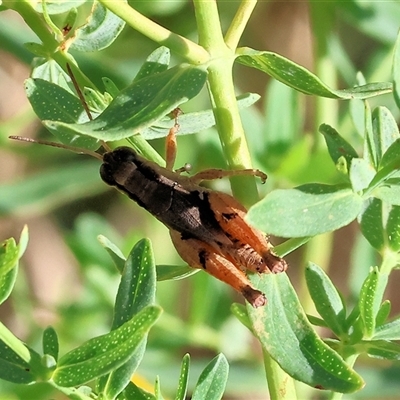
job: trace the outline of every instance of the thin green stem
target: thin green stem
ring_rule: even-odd
[[[273,400],[297,400],[297,395],[294,380],[285,372],[280,368],[276,361],[272,359],[268,353],[264,349],[263,353],[264,365],[266,373],[268,384],[270,399]]]
[[[257,3],[257,0],[243,0],[240,5],[237,11],[225,36],[225,42],[228,47],[233,50],[237,48],[240,39],[254,9]]]
[[[169,48],[176,53],[182,56],[189,62],[193,64],[203,64],[207,62],[209,58],[209,54],[200,46],[186,38],[172,32],[149,19],[134,9],[127,3],[122,0],[98,0],[111,11],[129,24],[134,29],[154,41]]]
[[[251,160],[235,96],[232,72],[235,52],[227,47],[224,41],[220,24],[216,2],[211,2],[203,0],[194,0],[195,9],[199,35],[199,43],[207,50],[211,57],[208,69],[209,77],[209,90],[219,135],[225,157],[229,168],[234,169],[251,168]],[[247,205],[252,204],[258,200],[258,195],[254,179],[236,177],[231,179],[232,190],[237,199]]]

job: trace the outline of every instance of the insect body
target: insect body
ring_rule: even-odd
[[[170,229],[171,238],[180,256],[192,267],[202,269],[239,291],[253,307],[263,306],[266,302],[265,294],[253,287],[245,274],[245,270],[257,273],[281,272],[287,269],[286,261],[272,253],[270,244],[263,234],[246,223],[244,219],[247,210],[231,196],[199,186],[199,182],[205,179],[212,179],[239,174],[257,175],[266,178],[259,170],[228,171],[220,170],[205,170],[191,177],[185,176],[147,160],[128,147],[120,147],[104,154],[100,174],[104,182],[119,189],[156,217]]]
[[[253,307],[265,306],[266,298],[263,293],[252,286],[245,273],[247,271],[255,273],[277,273],[285,271],[287,267],[285,260],[274,254],[270,244],[265,235],[245,222],[246,209],[230,195],[204,188],[199,185],[201,181],[237,175],[256,175],[265,181],[266,175],[260,171],[251,169],[232,171],[213,169],[202,171],[190,177],[182,175],[172,170],[175,159],[176,149],[175,134],[179,127],[175,114],[175,126],[170,130],[167,140],[166,169],[146,159],[129,147],[120,147],[102,154],[44,141],[36,141],[40,143],[69,149],[78,153],[85,153],[102,160],[100,175],[104,182],[119,189],[157,218],[169,228],[172,241],[179,254],[191,267],[202,269],[240,292]],[[31,139],[13,136],[12,139],[35,142]]]

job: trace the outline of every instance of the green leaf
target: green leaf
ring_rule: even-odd
[[[138,387],[132,382],[130,382],[126,388],[124,390],[117,398],[119,400],[155,400],[155,396],[145,391]]]
[[[400,206],[392,206],[387,219],[386,226],[386,231],[387,241],[389,246],[392,251],[396,252],[400,252]]]
[[[393,81],[393,96],[398,108],[400,108],[400,34],[397,35],[396,43],[394,48],[393,59],[392,71]]]
[[[109,254],[114,262],[119,272],[122,274],[123,272],[126,260],[125,256],[123,254],[119,248],[107,238],[103,235],[99,235],[97,239]]]
[[[396,185],[392,185],[388,186],[380,186],[375,189],[372,193],[374,197],[378,198],[383,201],[389,204],[397,206],[400,206],[400,186]]]
[[[23,255],[26,249],[28,241],[28,227],[25,225],[21,233],[19,244],[17,245],[13,237],[0,243],[0,304],[2,304],[10,295],[15,283],[18,272],[18,261]]]
[[[186,113],[179,116],[179,125],[180,127],[177,135],[184,135],[197,133],[215,126],[215,120],[212,108],[202,111]],[[174,120],[170,118],[165,118],[157,122],[153,125],[143,130],[140,134],[147,140],[151,140],[167,136],[170,129],[174,124]],[[237,104],[239,109],[243,109],[252,105],[259,100],[260,96],[253,93],[246,93],[237,97]]]
[[[150,241],[147,239],[143,239],[136,244],[132,249],[126,261],[117,295],[114,312],[114,317],[112,329],[115,329],[130,319],[147,306],[154,304],[155,300],[156,280],[154,257]]]
[[[377,145],[375,141],[375,134],[373,129],[372,118],[372,113],[368,101],[364,101],[365,109],[365,131],[364,135],[365,135],[364,145],[363,158],[369,162],[376,169],[378,165],[378,150]]]
[[[379,169],[386,168],[384,167],[395,165],[397,162],[398,166],[397,168],[399,171],[400,167],[400,139],[396,139],[387,149],[383,155],[381,160],[380,161],[379,165]]]
[[[371,166],[369,162],[362,158],[353,158],[350,165],[349,176],[353,191],[356,192],[360,192],[368,187],[370,183],[374,177],[376,173],[375,169]]]
[[[180,375],[179,379],[179,383],[177,391],[175,398],[175,400],[185,400],[186,398],[188,384],[189,376],[190,356],[189,354],[185,354],[182,360]]]
[[[65,0],[61,1],[46,1],[46,9],[49,15],[50,14],[60,14],[69,11],[70,8],[74,7],[78,7],[83,4],[86,0]],[[34,5],[35,10],[41,13],[43,12],[43,9],[42,2],[41,1],[33,3]]]
[[[376,319],[376,328],[377,326],[376,332],[378,329],[378,327],[382,326],[386,321],[390,314],[391,308],[391,304],[390,300],[385,300],[381,305],[377,314]]]
[[[374,340],[400,340],[400,318],[397,318],[397,319],[379,326],[375,329],[375,332],[372,338]]]
[[[335,90],[330,88],[326,85],[316,76],[305,68],[278,54],[267,51],[257,51],[250,48],[240,48],[238,54],[237,61],[242,64],[262,71],[291,87],[301,92],[306,94],[338,99],[352,99],[356,98],[363,99],[386,93],[392,92],[392,84],[388,82],[373,83],[365,85],[342,90]]]
[[[321,184],[309,184],[288,190],[282,189],[274,190],[258,203],[251,207],[247,215],[247,220],[255,227],[269,234],[284,237],[299,237],[314,236],[318,234],[335,230],[348,224],[356,218],[362,207],[362,199],[349,188],[345,186],[333,186]]]
[[[62,134],[79,135],[84,135],[104,141],[114,141],[130,137],[155,123],[183,103],[196,96],[204,85],[208,73],[201,67],[184,64],[181,64],[166,71],[136,81],[117,95],[106,110],[96,119],[83,124],[70,124],[54,121],[43,121],[49,129],[58,131]]]
[[[377,341],[372,341],[362,343],[365,350],[370,357],[381,359],[392,360],[400,360],[400,344],[389,342],[385,340],[381,340]]]
[[[157,281],[173,280],[177,280],[186,278],[190,276],[199,272],[199,269],[195,269],[187,265],[182,265],[178,266],[172,265],[156,265],[157,277]]]
[[[105,7],[99,2],[95,2],[93,6],[91,14],[84,25],[76,30],[70,49],[84,52],[99,51],[111,45],[121,32],[125,25],[125,21],[114,14]]]
[[[229,365],[224,355],[220,354],[210,362],[202,372],[192,394],[192,400],[218,400],[222,399],[228,377]]]
[[[309,262],[305,270],[305,276],[308,289],[314,303],[316,309],[327,325],[338,337],[346,333],[346,308],[339,293],[328,276],[320,267],[313,263]]]
[[[345,363],[340,356],[320,339],[311,326],[300,304],[297,296],[286,274],[264,274],[260,276],[252,276],[251,280],[257,288],[267,294],[268,302],[265,307],[254,308],[248,305],[247,309],[253,326],[253,331],[260,341],[262,346],[281,367],[286,372],[295,379],[317,388],[343,393],[349,393],[361,389],[364,383],[361,377]]]
[[[141,67],[135,78],[133,82],[135,82],[141,79],[163,72],[167,70],[170,62],[170,51],[166,46],[161,46],[152,52],[148,57]]]
[[[70,94],[74,95],[74,90],[71,78],[69,76],[61,67],[56,61],[52,59],[48,59],[48,53],[45,58],[36,59],[33,68],[30,78],[34,81],[37,79],[44,80],[50,84],[54,84],[69,92]],[[50,114],[53,111],[49,110]],[[26,80],[30,82],[30,79]]]
[[[376,318],[382,301],[383,293],[387,283],[388,276],[382,273],[376,268],[372,268],[364,282],[360,292],[359,305],[358,303],[361,318],[363,322],[363,328],[364,338],[370,339],[375,334]]]
[[[370,198],[366,203],[367,205],[364,209],[360,217],[360,227],[363,235],[373,247],[379,251],[382,251],[385,245],[385,234],[383,224],[383,216],[382,214],[384,205],[380,199],[374,198]]]
[[[33,109],[37,115],[42,120],[46,120],[59,121],[65,123],[80,123],[89,120],[79,98],[74,95],[60,86],[42,79],[34,79],[30,78],[25,81],[25,91]],[[99,147],[98,141],[88,137],[77,136],[76,134],[49,128],[49,129],[62,143],[80,148],[95,150]]]
[[[346,161],[348,170],[352,160],[352,159],[358,157],[356,150],[343,138],[339,134],[335,129],[330,126],[326,124],[322,124],[319,128],[319,130],[323,135],[325,139],[328,149],[330,155],[336,166],[339,162],[339,158],[344,157]]]
[[[3,337],[2,326],[0,329],[0,379],[19,384],[28,384],[34,382],[35,380],[34,374],[32,372],[29,363],[24,360],[16,354],[10,346],[3,342],[2,335]],[[16,337],[15,340],[19,340]]]
[[[112,327],[113,330],[118,328],[124,323],[136,315],[147,306],[153,305],[155,301],[156,279],[154,257],[152,250],[150,241],[147,239],[143,239],[134,246],[126,261],[116,299],[114,310],[114,317]],[[115,398],[128,384],[134,372],[142,360],[145,351],[146,343],[146,335],[132,357],[124,364],[109,375],[100,380],[99,386],[102,388],[103,396],[111,399]]]
[[[46,355],[51,355],[56,361],[58,358],[59,350],[59,346],[57,334],[53,327],[49,327],[44,330],[43,335],[42,343],[43,349],[43,353]]]
[[[375,142],[377,150],[377,160],[379,164],[383,156],[388,149],[396,140],[400,138],[400,135],[397,123],[393,116],[390,112],[386,107],[378,107],[373,110],[372,116],[372,122]]]
[[[54,382],[58,385],[67,387],[80,385],[99,377],[122,365],[133,356],[151,327],[156,322],[161,312],[161,308],[154,306],[148,306],[130,320],[117,329],[107,334],[91,339],[82,345],[63,356],[59,361],[58,368],[54,371],[53,378]]]

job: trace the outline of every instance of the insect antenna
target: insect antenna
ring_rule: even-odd
[[[65,149],[69,150],[77,154],[85,154],[96,158],[102,161],[103,161],[103,156],[97,152],[72,146],[59,143],[45,140],[35,139],[19,136],[15,136],[13,135],[8,137],[11,139],[26,142],[40,144],[53,147]]]

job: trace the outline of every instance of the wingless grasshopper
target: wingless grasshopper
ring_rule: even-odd
[[[245,274],[246,270],[255,273],[277,273],[285,271],[287,267],[285,260],[274,254],[267,238],[263,233],[252,227],[245,221],[246,209],[230,195],[205,188],[199,185],[201,181],[217,179],[237,175],[252,175],[260,177],[264,182],[267,178],[265,174],[256,169],[232,170],[207,169],[192,176],[181,175],[185,168],[173,171],[176,152],[176,133],[179,128],[177,120],[179,112],[175,112],[175,123],[167,135],[166,154],[166,168],[144,158],[131,148],[122,146],[112,150],[104,143],[106,151],[103,155],[97,153],[55,143],[14,136],[9,137],[13,139],[39,143],[68,149],[78,153],[89,154],[101,160],[100,175],[105,183],[118,189],[123,192],[153,215],[169,228],[171,239],[181,258],[194,268],[202,269],[240,292],[253,307],[265,306],[266,298],[262,292],[254,288]],[[81,99],[82,95],[76,84],[75,86]],[[92,118],[86,106],[88,117]]]

